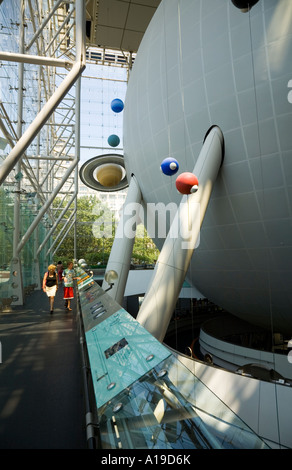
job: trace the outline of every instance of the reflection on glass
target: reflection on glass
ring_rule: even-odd
[[[199,380],[172,355],[135,383],[123,391],[99,410],[101,438],[102,448],[107,449],[123,448],[128,449],[173,449],[234,448],[239,449],[266,448],[264,442],[256,435],[217,397]]]

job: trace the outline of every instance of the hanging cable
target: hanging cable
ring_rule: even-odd
[[[163,26],[164,46],[165,67],[165,72],[166,92],[166,110],[167,124],[168,144],[168,154],[170,157],[171,153],[170,132],[169,119],[169,115],[168,94],[168,76],[167,57],[166,36],[166,20],[165,22],[166,17],[165,8],[165,3],[167,2],[163,2]]]

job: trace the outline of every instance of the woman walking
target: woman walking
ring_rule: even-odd
[[[43,290],[47,295],[49,298],[50,310],[50,314],[53,314],[54,300],[58,286],[58,277],[56,271],[56,266],[54,265],[48,265],[48,270],[45,274],[43,280]]]

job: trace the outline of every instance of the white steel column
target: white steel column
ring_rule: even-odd
[[[44,106],[41,111],[22,136],[0,167],[0,185],[2,184],[10,172],[12,170],[34,138],[58,105],[73,85],[82,72],[85,66],[81,63],[77,62],[56,91]]]
[[[193,171],[199,181],[199,188],[196,193],[182,197],[182,203],[178,209],[158,259],[149,287],[137,316],[137,320],[142,325],[154,336],[160,341],[163,341],[188,269],[199,235],[200,228],[202,224],[214,183],[216,179],[223,157],[223,136],[221,130],[217,127],[213,127],[207,136]],[[189,234],[188,238],[184,237],[185,232]]]
[[[43,15],[35,15],[30,0],[28,4],[31,11],[31,19],[35,32],[24,52],[25,43],[21,29],[19,36],[19,53],[0,51],[0,59],[19,63],[19,70],[23,70],[24,63],[37,64],[44,83],[44,97],[46,101],[42,109],[38,111],[36,117],[23,134],[19,125],[15,137],[15,143],[9,140],[12,148],[9,154],[0,165],[0,184],[1,186],[14,168],[19,174],[21,160],[23,159],[22,171],[38,194],[38,201],[36,205],[37,215],[20,240],[19,194],[20,182],[15,193],[15,214],[14,218],[15,230],[13,257],[11,264],[11,273],[14,273],[10,280],[14,287],[13,294],[19,298],[19,303],[23,304],[20,293],[14,291],[18,285],[22,287],[22,281],[14,276],[21,276],[20,256],[23,248],[34,231],[38,228],[43,216],[47,213],[53,219],[51,204],[65,183],[75,174],[75,201],[77,195],[79,150],[80,144],[79,134],[80,130],[80,114],[78,109],[75,116],[75,130],[76,134],[75,159],[67,158],[64,147],[58,152],[65,157],[59,160],[70,161],[69,166],[60,167],[61,181],[59,175],[54,179],[53,174],[54,164],[47,173],[51,179],[44,192],[40,180],[44,177],[37,166],[37,176],[30,165],[29,159],[34,158],[33,154],[26,157],[25,153],[44,125],[55,126],[60,123],[50,122],[50,117],[55,118],[54,112],[59,105],[58,112],[64,109],[59,106],[85,69],[86,56],[85,45],[85,0],[74,0],[65,7],[67,2],[63,0],[56,0],[49,11],[45,10]],[[75,26],[70,35],[70,48],[61,54],[62,59],[53,56],[58,49],[62,43],[56,40],[64,25],[71,17],[71,25],[68,31]],[[63,80],[57,90],[51,88],[55,81],[50,81],[51,76],[44,76],[43,66],[48,66],[46,70],[54,72],[53,68],[66,68],[65,75],[62,69],[59,77],[63,76]],[[34,270],[36,274],[39,262],[38,256],[40,252],[36,238],[34,249]],[[58,150],[56,146],[46,157],[56,161],[60,155],[54,156]],[[76,106],[80,107],[80,82],[76,87]],[[39,55],[26,54],[34,42]],[[64,144],[70,150],[71,134]],[[34,25],[43,17],[42,23],[39,28]],[[46,140],[48,145],[51,143],[51,134]],[[38,159],[42,161],[42,156],[38,150]],[[59,24],[60,18],[63,18],[62,28]],[[25,0],[20,0],[24,10]],[[64,117],[64,127],[69,125]],[[19,72],[19,84],[23,76]],[[18,111],[20,124],[22,120],[20,112]],[[59,133],[60,142],[64,141],[61,134]],[[23,90],[22,83],[17,89]],[[52,25],[47,26],[53,17]],[[52,49],[53,42],[57,49]],[[58,22],[59,28],[54,30]],[[45,199],[45,193],[50,195]],[[75,51],[75,61],[71,60],[74,56]],[[41,2],[39,10],[43,7]],[[23,21],[19,28],[23,27]],[[46,41],[49,37],[51,42]],[[44,81],[46,77],[49,82]],[[19,104],[17,109],[21,110]]]
[[[124,204],[121,218],[117,230],[106,269],[106,273],[112,270],[118,274],[118,278],[115,281],[112,289],[108,291],[108,294],[120,304],[122,303],[129,270],[130,268],[133,246],[135,239],[136,228],[139,220],[139,214],[141,199],[141,191],[134,175],[132,177],[129,186],[127,196]],[[104,279],[102,286],[103,289],[107,289],[109,285]]]
[[[63,240],[63,238],[61,238],[68,225],[71,224],[72,220],[70,219],[73,219],[73,223],[75,223],[75,218],[77,209],[75,208],[71,215],[70,215],[60,231],[57,236],[51,244],[49,249],[47,250],[46,255],[47,256],[49,256],[53,249],[56,244],[58,243],[59,239]]]
[[[15,62],[34,64],[42,65],[46,65],[55,67],[59,67],[70,68],[73,66],[73,62],[55,58],[51,58],[35,56],[22,53],[12,53],[8,52],[0,51],[0,60]]]
[[[20,252],[27,241],[39,223],[43,216],[47,211],[55,198],[58,194],[67,179],[75,168],[78,163],[77,160],[74,160],[68,169],[65,173],[62,179],[58,185],[55,188],[53,192],[50,197],[42,207],[37,216],[34,220],[30,227],[28,229],[26,233],[22,238],[18,245],[17,249],[18,253]]]
[[[76,124],[75,131],[75,156],[78,163],[75,169],[75,173],[74,178],[76,195],[74,205],[75,203],[75,209],[74,232],[74,243],[73,258],[77,260],[77,215],[78,201],[77,197],[78,191],[78,187],[79,169],[78,167],[80,159],[80,128],[81,112],[80,114],[81,108],[81,104],[80,100],[81,96],[81,78],[79,78],[76,85],[76,107],[75,120]]]
[[[21,259],[17,249],[20,237],[21,226],[20,215],[20,211],[21,173],[21,163],[19,160],[16,166],[16,174],[18,177],[16,184],[16,190],[14,196],[14,215],[13,222],[14,226],[13,237],[13,257],[11,261],[10,272],[10,283],[13,288],[13,299],[14,305],[23,305],[24,289],[21,263]],[[20,139],[22,132],[23,108],[24,67],[23,62],[18,64],[18,89],[17,112],[18,116],[17,129],[17,138]],[[20,4],[19,31],[20,31],[19,38],[19,50],[20,54],[24,54],[24,45],[25,41],[24,36],[24,0],[21,0]]]
[[[71,70],[55,92],[47,102],[35,119],[24,133],[10,153],[3,162],[0,167],[0,186],[2,184],[10,172],[15,166],[27,148],[33,140],[39,131],[49,118],[53,112],[74,84],[85,68],[85,28],[84,24],[85,20],[84,7],[84,0],[76,0],[76,8],[75,12],[76,20],[76,61]]]
[[[56,228],[60,222],[64,215],[68,210],[73,201],[76,199],[77,195],[77,190],[75,187],[75,190],[71,198],[55,222],[53,226],[49,231],[39,247],[38,248],[36,253],[37,257],[42,250],[47,242],[54,232]]]

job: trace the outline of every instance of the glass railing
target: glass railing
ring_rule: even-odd
[[[259,449],[267,447],[261,439],[257,436],[223,403],[172,355],[120,393],[100,410],[100,427],[102,447],[114,449],[122,448],[130,449]],[[190,392],[186,398],[183,392],[186,385]]]
[[[234,413],[172,354],[170,350],[160,343],[123,309],[85,273],[79,270],[80,279],[78,283],[79,298],[83,321],[99,423],[101,448],[108,449],[255,449],[269,448],[266,444]]]

